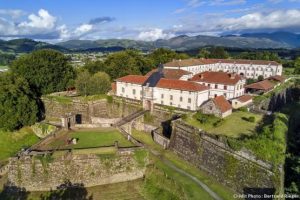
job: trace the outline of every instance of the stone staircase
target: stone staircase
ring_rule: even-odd
[[[139,117],[143,115],[147,112],[149,111],[147,110],[138,110],[138,111],[131,114],[123,118],[119,121],[114,124],[113,126],[115,127],[119,127]]]

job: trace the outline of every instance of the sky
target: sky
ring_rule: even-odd
[[[180,35],[214,35],[237,34],[256,32],[263,32],[286,31],[300,33],[300,0],[0,0],[0,39],[7,40],[17,38],[28,38],[50,42],[54,43],[74,39],[90,40],[116,38],[119,39],[129,39],[151,41],[159,39],[168,39]]]

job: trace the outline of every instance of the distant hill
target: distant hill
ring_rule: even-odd
[[[243,34],[239,36],[232,35],[218,36],[207,36],[203,35],[193,36],[182,35],[168,39],[161,39],[154,41],[143,41],[124,39],[78,40],[71,40],[55,44],[51,44],[44,42],[35,41],[30,39],[19,39],[7,41],[0,40],[0,51],[18,53],[26,53],[38,49],[49,48],[65,52],[112,52],[130,48],[138,49],[144,51],[149,51],[159,47],[169,48],[178,51],[188,51],[198,49],[205,46],[222,46],[226,48],[255,49],[292,49],[300,47],[300,34],[296,34],[287,32],[276,32],[272,33],[253,33]]]
[[[14,39],[16,40],[3,41],[5,40],[0,40],[0,51],[11,53],[26,53],[39,49],[44,49],[46,48],[58,50],[64,52],[68,51],[68,49],[66,49],[63,47],[51,44],[44,42],[35,41],[30,39]]]
[[[300,34],[298,34],[287,32],[275,32],[271,33],[254,33],[242,34],[241,37],[254,38],[264,38],[279,42],[287,45],[293,48],[295,48],[300,47]]]
[[[59,43],[55,44],[72,50],[88,50],[100,48],[133,48],[142,50],[146,51],[161,47],[168,48],[179,51],[185,51],[205,46],[218,46],[238,48],[273,48],[271,49],[280,48],[293,48],[295,47],[285,42],[281,42],[268,38],[233,36],[234,35],[221,37],[213,36],[206,36],[202,35],[194,36],[189,36],[184,35],[166,39],[160,39],[152,42],[122,39],[94,40],[96,41],[86,40],[72,40],[64,42]]]

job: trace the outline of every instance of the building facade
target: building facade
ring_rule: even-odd
[[[194,82],[179,80],[160,78],[157,80],[150,76],[128,75],[129,76],[122,77],[116,80],[116,96],[142,101],[143,107],[150,110],[153,109],[153,105],[156,104],[170,106],[188,110],[197,110],[204,102],[208,100],[209,96],[209,89],[208,87]]]
[[[209,97],[212,98],[223,95],[226,99],[230,99],[238,97],[244,95],[244,86],[246,82],[246,80],[239,75],[234,73],[216,72],[211,71],[207,71],[194,75],[190,80],[204,85],[209,87],[210,89],[209,93]]]
[[[193,73],[193,75],[203,72],[208,71],[213,71],[217,72],[220,71],[232,73],[236,73],[245,77],[246,78],[251,78],[256,79],[260,76],[266,78],[277,75],[282,75],[282,65],[274,61],[251,60],[229,59],[186,59],[184,60],[177,60],[164,64],[164,69],[179,69],[187,71]]]

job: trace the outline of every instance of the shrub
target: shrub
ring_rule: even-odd
[[[213,124],[214,127],[218,127],[222,125],[224,122],[224,120],[222,119],[220,119],[215,122]]]
[[[108,103],[113,103],[113,97],[111,96],[107,96],[106,98]]]
[[[244,112],[248,112],[248,111],[247,107],[242,107],[237,110]]]
[[[254,116],[250,116],[248,119],[249,122],[255,122],[255,117]]]

